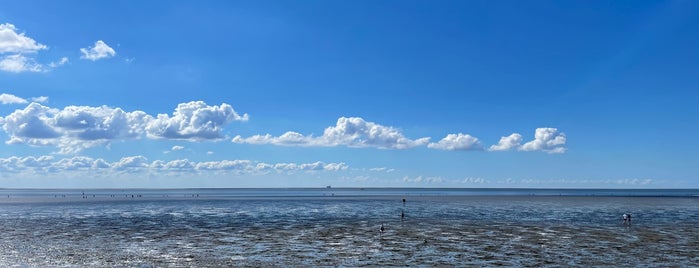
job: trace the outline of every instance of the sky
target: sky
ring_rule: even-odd
[[[279,187],[430,187],[521,188],[699,188],[699,74],[699,1],[194,1],[27,1],[0,2],[0,188],[100,188]]]

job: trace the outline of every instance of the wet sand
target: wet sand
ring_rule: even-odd
[[[114,202],[10,205],[0,206],[0,266],[59,267],[178,267],[187,266],[200,267],[223,266],[232,267],[417,266],[616,267],[690,267],[699,263],[699,234],[697,230],[699,215],[695,199],[640,199],[552,198],[502,198],[471,199],[409,199],[404,207],[400,201],[387,204],[386,200],[347,199],[343,200],[212,200],[157,202]],[[633,226],[623,226],[617,216],[629,202],[637,207]],[[383,222],[387,230],[383,235],[379,235],[379,227]],[[400,221],[400,211],[406,212],[406,220]]]

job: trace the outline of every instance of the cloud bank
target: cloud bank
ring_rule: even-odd
[[[412,139],[405,137],[399,129],[367,121],[359,117],[340,117],[337,121],[336,125],[326,128],[321,136],[304,135],[293,131],[289,131],[279,136],[274,136],[270,134],[249,136],[245,138],[239,135],[233,137],[232,142],[243,144],[266,144],[284,146],[319,146],[323,147],[342,146],[363,148],[370,147],[384,149],[407,149],[425,145],[432,149],[454,151],[481,151],[485,148],[479,139],[468,134],[461,133],[449,134],[437,142],[429,142],[431,138],[427,137]],[[506,151],[510,150],[527,151],[541,151],[549,153],[565,153],[566,136],[555,128],[537,128],[535,132],[535,139],[522,145],[522,134],[514,133],[506,137],[502,137],[498,143],[489,147],[487,151]]]
[[[210,106],[201,101],[178,104],[172,117],[165,114],[159,114],[156,118],[141,111],[134,111],[128,112],[121,109],[107,106],[94,107],[86,106],[69,106],[62,109],[52,108],[33,102],[21,110],[17,110],[4,118],[0,118],[0,124],[2,128],[9,136],[8,144],[27,144],[37,146],[55,146],[59,148],[61,153],[76,153],[84,149],[100,145],[105,145],[114,140],[137,139],[143,137],[162,139],[209,140],[220,139],[224,137],[221,132],[224,125],[234,121],[247,121],[247,114],[239,116],[230,105],[224,103],[218,106]],[[5,94],[3,98],[11,102],[19,102],[23,99]]]
[[[209,174],[259,175],[273,173],[316,172],[333,172],[346,170],[350,168],[344,163],[327,163],[319,161],[311,163],[267,163],[248,160],[225,160],[200,162],[181,159],[166,161],[158,160],[150,161],[143,155],[123,157],[119,161],[110,162],[100,158],[94,158],[83,156],[79,156],[57,159],[53,156],[25,157],[18,157],[0,158],[0,172],[13,176],[18,174],[55,176],[58,171],[66,176],[75,175],[80,173],[97,175],[145,173],[154,173],[165,176],[184,173]]]
[[[246,138],[237,135],[232,141],[236,143],[259,144],[269,144],[287,146],[323,146],[327,147],[338,146],[357,147],[359,148],[370,147],[382,149],[405,149],[428,144],[429,138],[410,139],[404,136],[397,128],[381,125],[373,122],[369,122],[359,117],[340,117],[337,121],[335,126],[331,126],[325,129],[323,135],[315,138],[311,135],[306,136],[296,132],[290,131],[276,137],[269,134],[263,135],[256,135]]]
[[[238,114],[230,104],[209,105],[202,101],[194,101],[178,104],[172,114],[159,114],[153,116],[141,111],[128,111],[107,106],[92,107],[88,106],[68,106],[62,109],[52,108],[36,102],[48,102],[48,97],[33,97],[31,103],[26,99],[11,94],[3,93],[0,97],[1,104],[28,104],[23,110],[17,110],[5,117],[0,117],[0,125],[9,136],[8,144],[27,144],[35,146],[57,146],[61,153],[76,153],[84,149],[102,145],[108,145],[112,141],[146,138],[155,139],[194,141],[217,141],[229,138],[223,132],[225,126],[235,121],[244,122],[249,120],[249,114]],[[266,135],[255,135],[245,138],[239,135],[233,137],[232,142],[242,144],[266,144],[283,146],[326,147],[344,146],[357,148],[406,149],[424,146],[431,149],[455,151],[482,151],[486,149],[478,138],[463,133],[449,134],[437,142],[430,142],[430,136],[414,139],[408,138],[397,128],[367,121],[359,117],[339,117],[334,126],[327,127],[320,136],[306,135],[293,131],[289,131],[279,136]],[[498,143],[490,146],[486,151],[540,151],[554,154],[566,152],[566,135],[555,128],[536,128],[534,140],[522,144],[523,136],[517,132],[501,138]]]

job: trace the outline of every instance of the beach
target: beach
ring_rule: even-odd
[[[102,191],[90,198],[62,197],[31,198],[0,202],[0,266],[60,267],[83,266],[97,267],[266,266],[284,267],[293,266],[490,266],[550,267],[567,266],[687,267],[699,263],[699,200],[695,197],[583,196],[479,195],[422,195],[409,192],[377,195],[333,195],[326,192],[291,197],[284,194],[261,196],[232,196],[201,194],[200,198],[188,193],[165,191],[118,198]],[[632,213],[633,221],[629,227],[621,223],[622,213]],[[378,232],[382,223],[386,232]]]

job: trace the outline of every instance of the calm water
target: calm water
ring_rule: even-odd
[[[206,266],[495,266],[630,266],[685,267],[699,264],[699,190],[575,190],[391,189],[334,189],[207,189],[159,190],[0,190],[0,266],[43,267],[49,266],[136,267]],[[633,221],[631,227],[620,224],[622,213],[632,213]],[[382,223],[386,233],[378,232]]]

